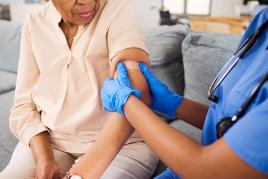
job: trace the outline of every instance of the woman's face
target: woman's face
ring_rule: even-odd
[[[53,0],[53,2],[55,6],[61,15],[65,23],[76,25],[83,25],[87,24],[91,22],[98,9],[99,4],[98,1],[99,0]]]

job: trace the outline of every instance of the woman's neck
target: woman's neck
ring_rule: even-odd
[[[73,24],[67,23],[62,20],[59,24],[59,26],[63,32],[67,41],[67,43],[70,49],[72,46],[72,45],[74,38],[77,33],[78,29],[78,26]]]

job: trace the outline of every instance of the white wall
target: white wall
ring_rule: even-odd
[[[10,6],[10,10],[11,20],[19,23],[23,23],[23,22],[29,13],[40,10],[40,9],[45,7],[47,5],[43,4],[22,4],[18,3],[16,4],[11,4]]]
[[[135,10],[139,20],[141,28],[148,28],[158,26],[160,18],[159,11],[161,3],[161,0],[133,0]]]
[[[234,16],[236,15],[235,10],[235,6],[244,4],[243,3],[243,0],[212,0],[212,4],[211,15],[214,16]],[[151,17],[154,19],[152,20],[153,22],[158,14],[155,10],[149,10],[149,7],[156,6],[156,7],[160,7],[160,0],[134,0],[134,3],[136,6],[137,11],[139,16],[146,19],[150,17]],[[149,24],[147,25],[151,25],[152,22],[148,22]]]
[[[16,3],[22,3],[26,1],[24,0],[0,0],[0,4],[10,4],[13,3],[11,4]]]
[[[158,26],[159,20],[160,19],[158,10],[160,7],[161,0],[133,0],[135,9],[140,22],[142,28],[148,28]],[[212,4],[211,15],[214,16],[236,16],[235,10],[235,6],[240,5],[242,5],[243,1],[244,0],[212,0]]]
[[[243,3],[243,0],[212,0],[212,4],[211,15],[214,16],[236,16],[235,10],[235,6],[244,4]]]

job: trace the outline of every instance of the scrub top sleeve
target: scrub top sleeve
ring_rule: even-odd
[[[171,169],[167,168],[166,170],[161,173],[161,174],[154,178],[155,179],[180,179],[180,177],[175,174]]]
[[[266,94],[265,100],[256,106],[251,108],[251,110],[243,117],[225,134],[224,138],[229,146],[239,157],[250,165],[258,170],[268,174],[268,97]],[[267,87],[266,89],[266,93],[267,95]],[[255,105],[257,104],[252,104]]]

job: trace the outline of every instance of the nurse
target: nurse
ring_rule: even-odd
[[[108,78],[105,82],[102,91],[102,103],[106,110],[111,111],[116,111],[123,115],[139,133],[160,158],[169,168],[156,179],[169,178],[212,178],[268,178],[268,60],[268,9],[265,9],[254,18],[245,34],[242,38],[241,43],[237,51],[216,78],[209,92],[210,106],[206,106],[177,95],[172,92],[161,82],[157,79],[145,64],[140,64],[140,68],[147,80],[151,91],[152,100],[151,109],[139,100],[141,95],[138,90],[132,88],[126,69],[122,63],[118,63],[117,67],[118,71],[118,75],[117,79]],[[171,119],[177,117],[203,130],[202,139],[202,145],[195,142],[181,132],[174,129],[167,124],[161,121],[159,117],[154,114],[152,110],[167,114]]]

